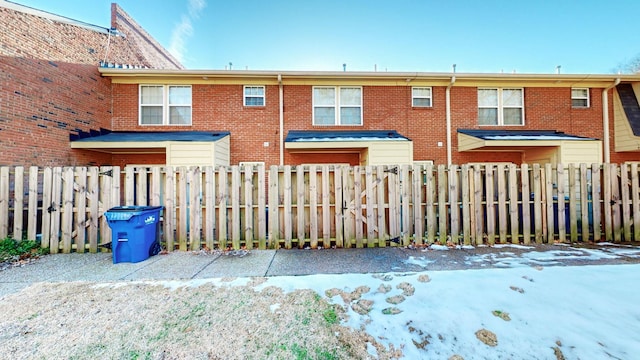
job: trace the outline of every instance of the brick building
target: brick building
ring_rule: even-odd
[[[13,3],[8,1],[0,0],[0,26],[3,30],[0,45],[0,163],[12,165],[38,165],[42,166],[98,164],[111,162],[111,155],[94,152],[71,150],[69,144],[69,134],[101,128],[111,128],[112,114],[111,80],[101,76],[98,69],[101,62],[124,64],[153,69],[183,69],[182,65],[115,3],[111,8],[111,26],[107,28],[89,24]]]
[[[640,75],[496,74],[354,72],[199,71],[101,68],[101,75],[111,79],[114,107],[112,127],[113,133],[90,137],[87,133],[71,142],[72,147],[112,153],[113,164],[228,165],[257,161],[266,165],[336,163],[356,165],[407,164],[424,161],[436,164],[486,162],[537,163],[594,163],[640,161],[640,126],[637,97],[640,92]],[[193,140],[191,144],[170,137],[172,133],[211,134],[210,142]],[[140,142],[139,133],[149,134],[146,143]],[[134,136],[129,142],[124,136]],[[158,100],[150,100],[155,93]]]

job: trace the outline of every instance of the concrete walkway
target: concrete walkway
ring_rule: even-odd
[[[29,264],[0,271],[0,297],[20,290],[36,282],[57,282],[76,281],[105,282],[139,280],[170,280],[233,277],[297,276],[315,274],[374,273],[399,273],[429,271],[456,270],[526,266],[560,266],[640,263],[640,245],[630,245],[578,247],[562,245],[544,245],[528,246],[508,245],[489,247],[450,249],[443,247],[433,247],[429,249],[384,248],[356,249],[294,250],[253,250],[248,252],[216,253],[173,252],[166,255],[157,255],[138,263],[123,263],[113,264],[111,253],[47,255]]]

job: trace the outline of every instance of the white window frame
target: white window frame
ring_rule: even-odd
[[[420,86],[422,87],[412,87],[412,98],[411,103],[412,107],[421,108],[432,108],[433,106],[433,96],[432,87],[424,87]],[[420,99],[428,99],[429,101],[429,105],[416,105],[415,101]],[[429,94],[428,96],[422,95],[418,95],[416,94],[416,90],[425,90],[427,89],[429,90]]]
[[[362,107],[363,99],[362,86],[313,86],[312,91],[312,115],[313,119],[312,122],[314,126],[363,126],[363,105]],[[334,105],[316,105],[315,90],[320,88],[329,89],[334,89],[335,91]],[[334,124],[320,124],[316,123],[315,108],[335,108],[334,115]],[[343,124],[341,118],[341,108],[352,108],[356,107],[360,109],[360,120],[358,124]],[[343,89],[358,89],[360,92],[360,104],[341,104],[340,99],[340,94]]]
[[[480,121],[479,110],[478,113],[478,122],[479,126],[525,126],[525,103],[524,88],[488,88],[478,87],[478,93],[481,90],[497,90],[497,106],[480,106],[480,98],[478,94],[478,110],[485,109],[497,109],[497,124],[480,124],[479,121]],[[521,93],[521,106],[516,107],[514,106],[504,106],[503,91],[505,90],[519,90]],[[521,109],[521,117],[522,119],[520,124],[504,124],[504,109],[512,109],[517,108]]]
[[[141,126],[191,126],[193,121],[192,116],[193,107],[192,106],[192,85],[169,85],[147,84],[139,84],[139,96],[138,107],[139,111],[138,118],[138,124]],[[142,109],[145,107],[158,107],[162,106],[162,123],[156,124],[142,124]],[[162,87],[162,103],[146,104],[142,104],[142,89],[145,87]],[[174,87],[182,87],[189,88],[191,92],[191,98],[189,103],[170,103],[169,97],[170,89]],[[170,123],[171,115],[170,117],[172,107],[189,107],[189,123],[185,124],[174,124]]]
[[[266,105],[266,90],[265,86],[261,85],[246,85],[244,86],[243,87],[243,106],[248,107],[265,107]],[[253,104],[248,104],[246,100],[251,98],[262,99],[262,104],[257,105]],[[247,89],[260,89],[262,90],[262,94],[247,94]]]
[[[571,98],[572,108],[589,108],[590,106],[590,93],[589,88],[571,88]],[[586,93],[586,96],[575,96],[574,94],[574,90],[583,91]],[[574,100],[585,101],[585,105],[576,105],[574,104]]]

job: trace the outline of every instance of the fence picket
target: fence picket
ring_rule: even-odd
[[[530,244],[531,240],[531,201],[530,178],[530,174],[528,164],[521,164],[521,174],[520,178],[521,184],[521,201],[522,217],[521,221],[522,225],[522,242],[526,245]]]
[[[308,171],[309,181],[308,185],[309,197],[309,207],[308,211],[309,221],[309,231],[310,247],[313,249],[317,249],[318,245],[318,195],[317,174],[317,170],[315,165],[310,165]]]
[[[627,241],[631,241],[631,221],[632,223],[630,208],[630,186],[628,166],[627,164],[621,164],[620,171],[620,193],[622,209],[621,213],[622,219],[622,240]]]
[[[611,164],[610,168],[611,174],[611,200],[612,198],[611,207],[612,207],[611,212],[613,232],[613,240],[617,243],[621,242],[622,238],[621,215],[620,206],[621,204],[619,183],[620,183],[618,167],[616,164]]]
[[[437,170],[437,179],[438,197],[437,195],[438,217],[439,215],[438,224],[439,240],[440,244],[447,244],[448,238],[448,225],[447,227],[448,220],[447,195],[448,191],[447,180],[447,176],[444,165],[438,165]]]
[[[284,188],[283,186],[284,194],[284,210],[283,208],[284,216],[283,215],[284,223],[284,245],[286,249],[292,249],[292,227],[293,221],[292,217],[293,213],[292,204],[292,185],[291,166],[285,164],[284,169]]]
[[[633,226],[634,232],[633,237],[633,241],[640,241],[640,187],[638,173],[638,164],[634,162],[631,165],[631,200],[633,209],[632,210]],[[592,205],[595,210],[595,203],[592,203]]]
[[[373,168],[370,166],[365,166],[365,196],[366,222],[365,222],[367,230],[367,247],[373,247],[375,244],[374,239],[375,241],[376,226],[374,210],[375,203],[374,196],[374,188],[375,186],[373,180]]]
[[[39,170],[37,166],[31,166],[29,170],[28,195],[28,201],[27,240],[37,240],[38,207],[38,197],[39,175]]]
[[[77,252],[84,252],[86,243],[87,213],[87,167],[80,167],[71,170],[74,171],[75,182],[74,186],[75,192],[75,214],[76,220],[75,220],[73,233],[75,238],[75,246]]]
[[[590,228],[589,223],[589,207],[590,201],[588,193],[588,173],[587,165],[583,163],[579,165],[580,198],[581,218],[581,239],[586,242],[589,237]]]
[[[249,165],[245,165],[243,186],[244,186],[245,201],[244,212],[244,235],[245,245],[247,249],[253,249],[254,236],[255,232],[254,215],[253,190],[253,168]]]
[[[9,198],[10,190],[10,168],[5,166],[0,167],[0,239],[4,239],[8,237],[9,231]]]
[[[88,211],[87,222],[87,236],[89,248],[89,252],[94,253],[98,251],[99,235],[99,198],[100,194],[99,181],[99,168],[94,166],[87,168],[87,196],[86,194]]]
[[[354,191],[353,210],[355,217],[355,240],[356,248],[361,248],[364,246],[363,241],[363,214],[362,199],[363,195],[362,188],[362,172],[361,174],[362,167],[358,166],[354,167],[353,175]]]
[[[555,224],[557,217],[557,204],[555,207],[554,205],[558,200],[554,198],[554,193],[553,170],[550,164],[545,164],[544,171],[545,180],[544,184],[545,188],[546,208],[546,214],[547,230],[545,238],[547,243],[553,243],[556,239],[554,238],[555,228]]]
[[[215,209],[216,201],[216,197],[215,176],[213,166],[206,166],[204,169],[204,192],[205,204],[204,215],[203,215],[205,223],[204,233],[205,241],[205,246],[209,249],[215,249],[215,239],[216,213]]]
[[[460,224],[460,213],[461,207],[459,201],[459,192],[458,169],[457,165],[450,165],[448,169],[448,180],[450,215],[450,224],[451,228],[450,233],[450,242],[453,244],[459,244]]]
[[[163,229],[166,247],[168,251],[175,251],[175,234],[174,230],[176,226],[176,220],[175,216],[176,212],[176,207],[175,203],[176,201],[175,195],[176,191],[176,174],[172,166],[167,166],[165,170],[164,208],[163,217],[164,225]]]
[[[533,164],[533,188],[534,200],[533,204],[534,228],[534,239],[536,243],[541,243],[543,236],[543,228],[542,195],[542,188],[541,169],[539,164]]]
[[[565,192],[565,182],[566,178],[565,173],[565,168],[563,164],[557,164],[557,202],[558,230],[558,240],[561,244],[566,242],[566,216],[565,209],[566,211]]]
[[[23,235],[23,227],[24,205],[24,167],[15,167],[14,170],[14,181],[13,222],[13,226],[12,237],[17,240],[22,240],[24,236]]]
[[[189,249],[192,251],[200,250],[202,239],[201,235],[202,225],[202,220],[201,189],[201,183],[202,173],[200,167],[192,167],[187,173],[187,183],[190,191],[189,196]]]
[[[520,221],[518,200],[519,196],[517,180],[517,168],[515,164],[510,164],[508,167],[508,190],[509,212],[510,234],[510,239],[512,244],[519,244],[519,219]]]
[[[489,245],[494,245],[495,243],[496,232],[495,229],[496,222],[495,217],[495,196],[494,198],[495,191],[494,174],[493,165],[486,165],[485,168],[486,199],[486,219],[487,223],[486,227],[487,239]]]
[[[462,212],[462,221],[463,243],[465,245],[471,245],[471,232],[473,221],[471,217],[473,213],[471,210],[472,206],[472,200],[471,195],[473,191],[472,183],[470,181],[472,174],[471,170],[467,164],[461,165],[461,190]],[[468,222],[464,220],[469,219]]]
[[[507,195],[507,189],[505,169],[505,164],[497,164],[496,168],[498,199],[498,213],[499,231],[499,235],[500,243],[507,243],[507,234],[508,230],[507,223],[507,205],[506,201]]]
[[[601,192],[601,175],[603,168],[598,164],[592,164],[591,173],[592,187],[591,191],[592,197],[593,227],[593,238],[594,242],[600,242],[602,234],[602,215]],[[640,217],[638,220],[640,221]]]
[[[335,200],[335,229],[336,227],[335,246],[338,248],[344,248],[343,213],[344,209],[343,190],[343,166],[336,166],[334,170],[334,178]]]

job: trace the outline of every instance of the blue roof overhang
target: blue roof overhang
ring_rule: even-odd
[[[489,150],[502,150],[532,147],[555,146],[559,146],[564,141],[599,141],[598,139],[568,134],[554,130],[495,130],[473,129],[458,129],[458,151]]]
[[[215,142],[227,136],[230,136],[230,132],[226,131],[215,132],[197,131],[157,131],[129,132],[111,131],[102,129],[99,131],[81,132],[70,136],[70,144],[71,148],[93,150],[114,153],[119,152],[164,152],[168,142]]]

